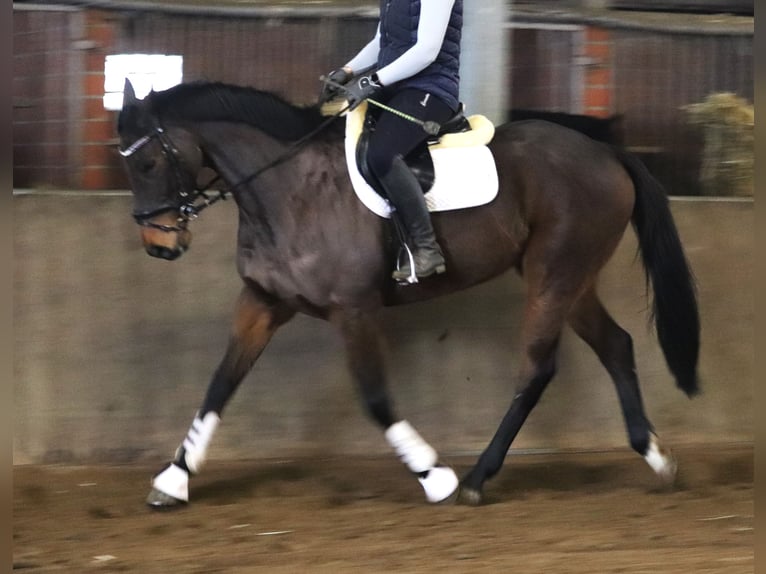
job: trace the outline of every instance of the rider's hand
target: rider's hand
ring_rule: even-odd
[[[349,111],[354,109],[363,101],[371,97],[384,88],[379,81],[376,74],[372,74],[359,77],[354,79],[345,85],[346,92],[345,96],[349,103]]]
[[[353,74],[349,68],[344,67],[333,71],[328,74],[319,97],[319,103],[322,104],[327,102],[339,95],[343,91],[341,86],[350,80]]]

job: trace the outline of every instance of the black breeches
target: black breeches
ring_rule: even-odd
[[[367,153],[367,162],[374,175],[380,178],[386,175],[390,169],[394,157],[398,156],[405,157],[429,137],[421,125],[369,104],[367,113],[373,115],[376,119],[374,131],[370,134],[369,145]],[[388,106],[423,121],[432,121],[441,124],[446,122],[454,115],[454,111],[445,103],[436,97],[421,90],[413,89],[404,89],[393,94],[389,99],[381,102]]]

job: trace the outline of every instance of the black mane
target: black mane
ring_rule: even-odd
[[[153,92],[147,97],[150,101],[154,112],[160,120],[171,119],[198,121],[227,121],[245,123],[261,130],[274,138],[284,141],[295,141],[315,129],[327,118],[321,114],[318,106],[303,107],[294,105],[275,94],[248,87],[238,86],[215,82],[195,82],[177,85],[165,91]]]

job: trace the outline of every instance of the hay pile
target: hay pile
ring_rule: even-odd
[[[683,106],[690,124],[701,127],[704,135],[704,153],[700,175],[703,195],[712,196],[753,196],[754,136],[754,107],[745,100],[732,93],[715,93],[708,96],[704,102]]]

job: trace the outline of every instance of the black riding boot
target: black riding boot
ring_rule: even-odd
[[[389,199],[394,206],[411,240],[416,277],[423,277],[446,272],[445,260],[436,239],[422,189],[416,178],[401,157],[397,156],[393,160],[391,168],[385,176],[379,178]],[[399,281],[405,281],[411,274],[410,262],[406,261],[402,267],[393,272],[392,277]]]

